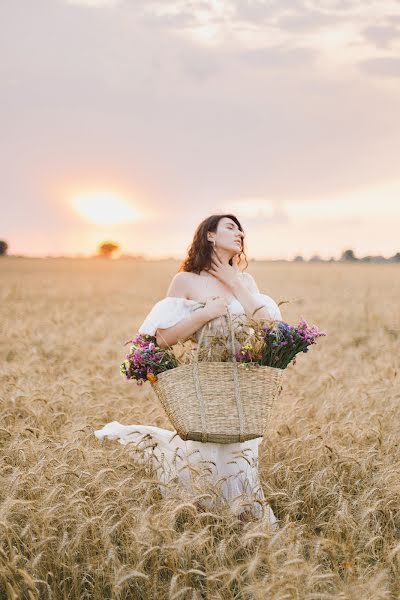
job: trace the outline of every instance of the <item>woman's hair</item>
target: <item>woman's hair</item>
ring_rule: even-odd
[[[199,274],[202,270],[211,268],[211,260],[213,245],[207,238],[207,231],[216,232],[220,219],[226,217],[232,219],[243,233],[243,229],[238,219],[233,214],[221,214],[219,215],[212,215],[202,221],[197,228],[190,246],[188,250],[187,256],[180,265],[178,271],[182,271],[193,272]],[[246,269],[248,265],[247,258],[244,249],[244,242],[242,238],[242,243],[241,250],[239,254],[239,264],[243,256],[246,262]],[[232,265],[232,259],[228,262]]]

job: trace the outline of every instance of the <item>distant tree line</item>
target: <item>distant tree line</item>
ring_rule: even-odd
[[[391,257],[387,258],[380,255],[368,255],[363,257],[357,258],[354,253],[353,249],[348,249],[343,251],[339,260],[338,260],[333,257],[329,259],[322,259],[319,255],[315,255],[308,259],[308,262],[352,262],[375,263],[400,263],[400,252],[398,252]],[[305,260],[300,254],[293,259],[294,262],[305,262]]]
[[[333,257],[329,259],[322,259],[319,255],[315,255],[306,261],[301,255],[295,256],[292,261],[288,261],[285,259],[279,259],[278,262],[341,262],[386,263],[400,263],[400,252],[398,252],[390,258],[386,258],[380,255],[369,256],[370,255],[359,258],[356,257],[352,249],[348,249],[343,251],[339,261]],[[104,258],[110,258],[114,253],[120,249],[119,244],[111,240],[107,240],[99,244],[97,248],[97,257]],[[0,240],[0,256],[6,255],[9,246],[6,241]],[[136,254],[132,255],[128,254],[121,254],[118,258],[126,258],[145,259],[144,255],[140,254]],[[173,257],[169,257],[169,259],[173,259]],[[252,261],[257,260],[253,258]]]

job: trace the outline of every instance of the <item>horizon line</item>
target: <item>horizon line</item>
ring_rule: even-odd
[[[94,259],[117,260],[130,259],[150,261],[163,261],[168,260],[182,262],[184,258],[173,255],[152,255],[144,253],[121,253],[115,256],[104,257],[97,253],[51,254],[29,254],[19,253],[9,254],[8,253],[1,256],[1,258],[17,258],[40,259]],[[354,259],[342,259],[344,251],[342,251],[339,257],[332,255],[322,255],[315,253],[308,257],[305,256],[300,253],[296,253],[290,257],[252,256],[247,258],[247,262],[256,261],[267,261],[306,262],[310,261],[315,262],[346,262],[359,261],[366,258],[388,260],[392,259],[399,255],[399,252],[386,256],[382,254],[368,254],[361,256],[356,256],[353,250]]]

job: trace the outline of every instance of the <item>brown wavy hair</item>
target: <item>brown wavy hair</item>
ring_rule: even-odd
[[[220,220],[225,217],[232,219],[237,225],[240,230],[244,233],[242,226],[237,217],[231,214],[219,214],[209,216],[200,223],[195,231],[193,239],[189,247],[187,255],[180,265],[178,271],[182,271],[193,272],[199,274],[203,269],[208,270],[211,266],[211,260],[213,244],[208,241],[207,236],[207,232],[216,232]],[[239,256],[239,266],[243,257],[246,263],[247,269],[248,263],[244,248],[244,241],[242,238],[242,244]],[[232,265],[232,259],[230,259],[229,264]]]

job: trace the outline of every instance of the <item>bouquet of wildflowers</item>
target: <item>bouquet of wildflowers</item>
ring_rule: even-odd
[[[125,345],[131,342],[130,353],[126,354],[125,360],[120,366],[120,373],[130,379],[134,379],[140,386],[144,381],[148,380],[153,382],[157,380],[157,375],[164,371],[178,366],[178,362],[173,352],[169,350],[160,349],[156,342],[156,337],[146,334],[138,334],[132,339],[127,341]]]
[[[255,335],[249,340],[245,342],[235,354],[235,357],[238,362],[285,369],[291,361],[296,365],[296,355],[300,352],[305,353],[309,351],[309,346],[316,342],[316,338],[328,335],[324,332],[320,331],[316,325],[310,327],[304,319],[301,319],[297,326],[291,326],[281,320],[274,324],[255,328]]]
[[[237,333],[239,338],[244,337],[238,343],[235,358],[237,362],[259,366],[268,366],[281,369],[285,369],[290,362],[296,363],[296,355],[300,352],[308,352],[310,345],[315,343],[317,337],[328,335],[314,326],[309,326],[305,320],[301,319],[297,326],[291,326],[282,321],[267,321],[251,320],[250,336],[244,327],[241,334]],[[153,382],[157,381],[157,375],[164,371],[178,367],[182,362],[172,348],[162,349],[157,345],[156,337],[146,334],[137,334],[132,340],[128,340],[125,344],[131,343],[130,351],[126,356],[124,361],[120,366],[120,371],[122,375],[134,380],[140,385],[147,380]],[[224,362],[230,359],[229,340],[220,335],[215,335],[202,354],[202,360],[216,360]],[[193,362],[193,358],[189,358],[189,362]]]

